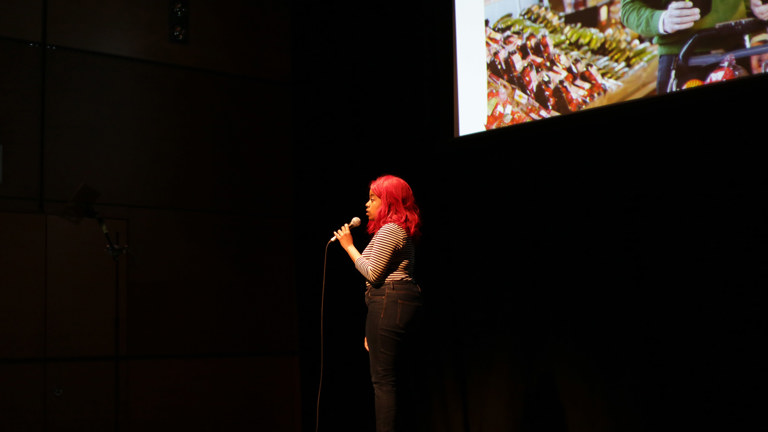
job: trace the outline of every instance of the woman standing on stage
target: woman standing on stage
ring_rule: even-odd
[[[403,386],[400,368],[407,353],[408,339],[422,309],[421,290],[414,277],[415,261],[414,240],[419,237],[420,215],[410,186],[399,177],[386,175],[376,179],[370,184],[369,199],[365,206],[368,219],[368,233],[373,236],[362,254],[355,248],[348,224],[335,232],[336,237],[366,281],[365,299],[368,308],[365,332],[366,347],[369,353],[371,378],[374,389],[376,424],[376,432],[386,432],[404,430],[401,401],[398,395]]]

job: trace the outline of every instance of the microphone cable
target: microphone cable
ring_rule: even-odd
[[[318,387],[316,405],[315,432],[319,432],[320,406],[324,368],[324,303],[326,279],[326,275],[328,251],[330,244],[337,240],[335,235],[326,243],[324,254],[322,279],[321,290],[320,311],[319,336],[319,355],[320,357]],[[358,217],[354,217],[348,225],[351,227],[356,227],[362,223]]]
[[[324,303],[326,279],[326,274],[328,250],[329,245],[332,243],[333,239],[328,241],[325,247],[322,278],[320,306],[319,345],[320,360],[319,369],[319,375],[316,408],[316,417],[315,432],[319,432],[320,406],[321,394],[323,381],[324,361]]]

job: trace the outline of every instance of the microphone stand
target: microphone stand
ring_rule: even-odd
[[[118,261],[120,256],[127,253],[127,246],[118,246],[113,242],[105,221],[97,212],[91,208],[92,213],[105,237],[107,244],[107,251],[114,262],[114,284],[115,288],[114,309],[114,376],[115,383],[114,402],[115,406],[114,419],[115,431],[119,431],[120,395],[120,288],[120,266]]]
[[[96,218],[98,224],[105,237],[107,244],[107,252],[112,256],[113,260],[117,260],[120,255],[127,253],[127,246],[117,246],[112,240],[109,231],[103,218],[97,215]]]
[[[120,255],[125,254],[127,250],[127,246],[117,246],[112,240],[104,220],[93,207],[92,203],[100,194],[86,185],[81,185],[65,209],[62,216],[74,223],[79,223],[82,218],[88,218],[96,220],[100,229],[104,235],[107,243],[107,249],[113,260],[117,260]]]
[[[120,274],[119,256],[127,253],[128,246],[118,246],[113,241],[104,219],[93,207],[91,203],[100,194],[86,185],[81,185],[73,198],[67,206],[62,216],[72,222],[77,223],[83,218],[95,219],[106,240],[106,249],[114,263],[114,363],[114,377],[115,383],[114,402],[115,406],[114,419],[115,432],[119,430],[120,396]]]
[[[113,242],[105,221],[99,214],[93,211],[94,216],[104,236],[107,243],[107,251],[111,257],[114,263],[114,284],[115,288],[114,309],[114,386],[115,390],[114,395],[114,419],[115,431],[119,431],[120,395],[120,265],[118,261],[120,256],[127,253],[127,246],[118,246]]]

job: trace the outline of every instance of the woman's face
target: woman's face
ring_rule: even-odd
[[[369,193],[369,199],[365,206],[366,206],[366,215],[370,221],[374,221],[381,205],[381,201],[379,197],[371,190]]]

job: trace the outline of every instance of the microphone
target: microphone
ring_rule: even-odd
[[[361,222],[360,218],[356,217],[354,217],[348,224],[350,228],[356,227],[360,225],[362,223]],[[337,240],[337,237],[334,235],[331,239],[330,241],[332,242]]]

